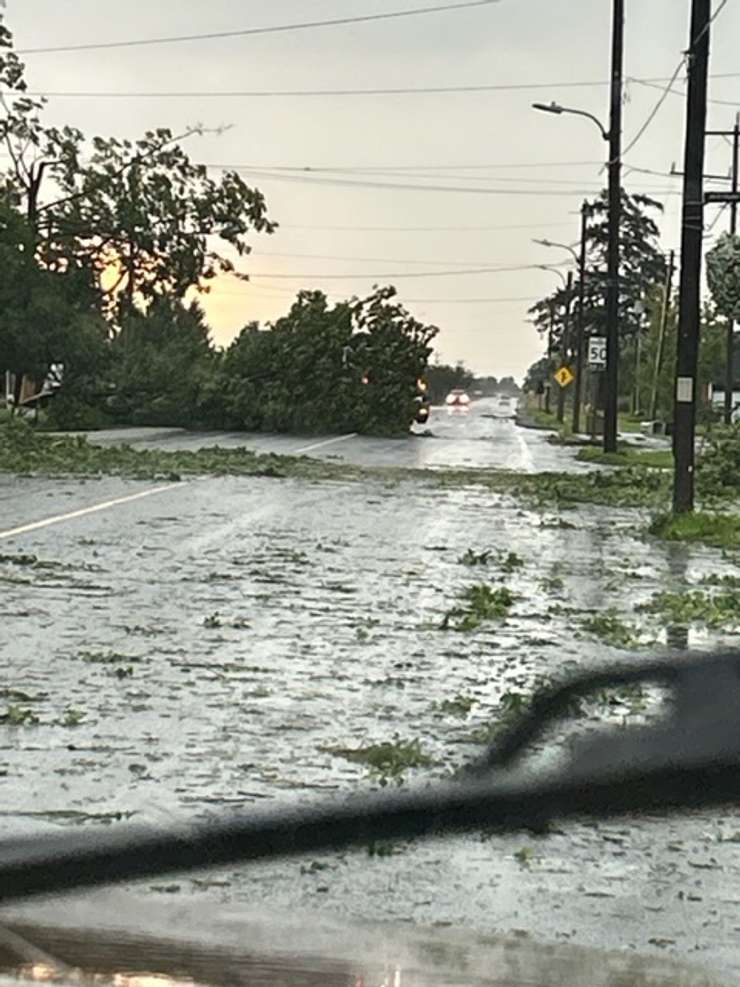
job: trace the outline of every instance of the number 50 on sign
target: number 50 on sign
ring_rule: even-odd
[[[605,337],[591,337],[588,341],[588,365],[593,369],[604,369],[606,366],[606,350],[607,346]]]

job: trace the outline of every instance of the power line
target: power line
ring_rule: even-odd
[[[462,2],[395,11],[324,20],[318,20],[222,32],[203,33],[192,35],[164,37],[130,40],[41,47],[17,50],[19,55],[40,54],[115,49],[241,37],[289,32],[361,23],[389,20],[493,5],[500,0],[464,0]]]
[[[326,260],[351,263],[385,263],[450,267],[470,268],[486,261],[453,261],[449,260],[441,261],[385,257],[352,257],[337,255],[327,255],[308,253],[300,253],[261,251],[252,255],[256,258],[281,258],[321,260]]]
[[[571,223],[559,222],[561,223],[545,223],[481,226],[367,226],[363,227],[352,225],[280,225],[280,230],[297,230],[339,232],[359,232],[406,233],[449,232],[464,233],[497,232],[519,230],[561,229],[572,227]]]
[[[577,81],[554,83],[489,84],[471,85],[390,87],[302,90],[152,91],[86,91],[74,90],[60,91],[32,90],[14,93],[5,93],[5,97],[22,98],[26,96],[62,98],[99,98],[110,99],[129,98],[168,99],[219,98],[258,98],[356,96],[414,95],[421,94],[460,94],[571,88],[594,88],[606,85],[603,81]]]
[[[648,116],[645,122],[631,141],[623,150],[622,155],[629,153],[638,143],[654,121],[665,102],[670,92],[682,69],[686,66],[688,59],[688,55],[684,55],[681,60],[660,97]]]
[[[405,298],[400,295],[399,300],[403,305],[418,304],[428,304],[453,305],[460,304],[499,304],[530,303],[540,300],[533,296],[458,298]],[[215,295],[234,296],[243,298],[256,297],[242,292],[220,291],[211,293]],[[291,291],[274,296],[260,295],[255,296],[266,299],[272,298],[276,301],[278,297],[284,298],[288,296],[295,297],[296,293]]]
[[[661,95],[644,123],[627,147],[622,149],[622,155],[629,153],[636,145],[649,128],[664,104],[682,70],[688,63],[689,59],[693,57],[693,50],[701,41],[727,5],[730,0],[721,0],[720,5],[714,12],[695,39],[691,48],[684,53],[678,65]]]
[[[250,164],[236,165],[201,162],[204,167],[220,170],[246,169],[258,171],[298,173],[311,175],[328,173],[365,174],[389,174],[418,172],[422,173],[427,172],[431,173],[455,171],[479,171],[503,169],[577,167],[584,166],[594,167],[602,165],[600,161],[591,160],[582,161],[528,162],[503,162],[486,164],[404,165],[344,165],[340,166],[256,165]]]
[[[7,91],[2,94],[6,99],[21,99],[29,96],[36,97],[83,99],[91,98],[112,99],[186,99],[274,98],[331,97],[443,94],[469,94],[495,92],[515,92],[583,88],[602,88],[609,85],[609,80],[583,80],[579,81],[564,81],[463,85],[378,87],[357,88],[281,90],[196,90],[138,91],[48,90]],[[662,89],[665,84],[670,81],[668,77],[642,78],[628,77],[625,82]],[[714,80],[740,78],[740,73],[720,73],[709,76]],[[671,90],[672,94],[685,95],[678,90]]]
[[[338,273],[320,274],[309,272],[298,274],[249,272],[248,278],[271,280],[279,279],[284,280],[370,280],[374,279],[379,281],[408,278],[449,277],[467,275],[475,275],[501,273],[509,273],[541,270],[540,265],[527,264],[501,267],[486,267],[450,270],[419,272],[367,273],[336,274]],[[553,267],[564,267],[564,263],[549,265]]]
[[[707,100],[708,104],[735,107],[740,106],[740,99],[734,100],[726,100],[711,98]],[[649,88],[656,89],[662,89],[662,86],[652,82],[633,78],[630,78],[626,81],[633,83]],[[686,99],[687,95],[686,91],[671,88],[668,94],[677,96]]]
[[[704,27],[694,40],[694,41],[687,55],[693,54],[693,50],[697,47],[727,5],[730,0],[721,0],[717,8],[710,17]]]
[[[393,190],[495,195],[551,197],[574,196],[579,197],[597,195],[601,194],[601,189],[586,189],[582,187],[570,189],[522,189],[479,187],[471,187],[393,182],[379,182],[367,180],[357,180],[338,178],[325,178],[260,171],[238,167],[233,169],[263,180],[267,180],[340,187],[384,189]],[[680,194],[674,189],[650,189],[656,195],[674,196]]]
[[[204,164],[205,167],[220,170],[244,171],[257,177],[271,177],[288,175],[306,177],[318,176],[330,179],[347,174],[361,176],[366,174],[384,177],[395,177],[401,173],[412,178],[424,180],[438,176],[434,173],[429,174],[410,170],[382,169],[376,168],[366,169],[359,167],[343,169],[281,166],[277,168],[270,168],[263,166],[243,165]],[[573,186],[583,189],[583,180],[547,178],[523,178],[519,176],[484,176],[484,179],[490,182],[503,184],[518,183],[525,185],[534,185]],[[461,182],[480,181],[481,175],[465,175],[447,174],[445,178]],[[644,190],[659,193],[663,191],[662,187],[644,186]]]

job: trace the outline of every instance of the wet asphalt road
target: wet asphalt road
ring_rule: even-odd
[[[0,476],[0,552],[17,558],[0,561],[0,647],[4,656],[0,706],[27,709],[38,722],[0,727],[0,832],[20,834],[127,819],[155,824],[227,811],[271,799],[308,800],[374,783],[363,766],[340,757],[335,750],[395,738],[418,741],[435,763],[416,779],[440,777],[479,751],[470,734],[490,721],[503,692],[530,689],[539,677],[631,656],[592,640],[579,627],[586,614],[615,607],[651,638],[664,632],[634,615],[634,605],[663,589],[716,572],[719,554],[647,542],[638,512],[584,509],[561,516],[531,509],[476,488],[429,489],[412,482],[318,483],[260,478],[212,478],[177,484],[137,500],[126,499],[157,486],[117,479],[57,480]],[[463,838],[404,847],[390,856],[350,853],[146,884],[146,892],[191,898],[203,908],[239,906],[454,926],[461,929],[694,958],[703,964],[740,972],[740,816],[699,815],[687,820],[644,819],[617,824],[568,826],[547,837]],[[572,452],[550,447],[543,436],[487,417],[484,405],[468,416],[439,416],[429,426],[436,436],[388,442],[349,438],[306,452],[366,463],[409,465],[499,465],[528,471],[572,467]],[[441,619],[465,586],[483,580],[506,584],[518,597],[509,619],[469,635],[440,630]],[[471,572],[457,560],[468,549],[518,553],[524,565],[507,574],[499,565]],[[137,430],[126,437],[137,444],[185,449],[212,437]],[[218,442],[293,452],[328,440],[218,436]],[[67,520],[7,537],[7,532],[54,516]],[[19,565],[19,553],[36,554],[41,565]],[[453,711],[448,702],[463,696],[471,712]],[[110,500],[119,502],[96,513],[77,513]]]
[[[517,428],[495,399],[484,399],[471,406],[469,410],[434,407],[428,424],[414,426],[412,436],[400,439],[377,439],[353,435],[304,437],[220,432],[188,432],[181,429],[129,428],[87,433],[89,440],[99,444],[129,444],[136,448],[153,448],[165,450],[193,450],[215,445],[227,448],[244,447],[260,452],[293,455],[303,454],[368,466],[397,466],[409,468],[470,467],[493,467],[524,472],[536,472],[562,469],[565,461],[572,468],[584,468],[575,462],[575,451],[554,449],[547,441],[547,433]]]

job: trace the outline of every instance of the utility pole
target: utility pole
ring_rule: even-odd
[[[606,386],[604,424],[604,452],[617,452],[619,366],[620,236],[622,203],[621,198],[621,161],[624,37],[624,0],[614,0],[613,13],[610,129],[609,136],[609,224],[607,306],[607,343],[605,381]]]
[[[732,138],[733,154],[731,176],[731,192],[707,192],[704,198],[704,203],[730,204],[730,233],[733,237],[737,232],[737,210],[740,199],[740,114],[737,114],[733,131],[707,131],[706,137]],[[735,320],[730,317],[727,328],[725,392],[724,403],[724,422],[729,426],[732,422],[734,382],[734,364],[735,354],[734,350]],[[726,176],[711,176],[722,178]]]
[[[694,509],[695,470],[696,386],[700,332],[702,249],[704,209],[704,172],[708,74],[711,26],[711,0],[692,0],[691,38],[688,56],[688,85],[681,252],[680,303],[674,423],[674,450],[675,462],[673,504],[674,514],[690,513]]]
[[[728,322],[727,335],[726,376],[724,408],[724,423],[729,426],[732,422],[734,386],[735,350],[735,322],[731,317]],[[735,197],[731,204],[730,234],[735,236],[737,232],[737,219],[738,207],[737,196],[740,179],[740,113],[737,113],[733,134],[732,191]]]
[[[570,342],[571,307],[573,291],[573,272],[569,270],[567,278],[566,291],[561,342],[561,366],[566,366],[569,360]],[[559,387],[557,407],[557,421],[563,424],[565,412],[565,404],[566,388]]]
[[[548,368],[547,381],[545,387],[545,413],[550,415],[551,409],[551,362],[553,346],[554,324],[555,315],[554,312],[554,304],[549,301],[549,321],[547,354],[548,358]]]
[[[578,299],[576,355],[576,376],[573,406],[573,429],[574,435],[580,433],[581,402],[583,393],[585,330],[584,320],[585,302],[585,280],[586,274],[589,204],[584,201],[581,211],[581,236],[579,266],[579,295]]]
[[[673,279],[675,268],[675,252],[671,250],[667,270],[657,351],[656,356],[650,410],[650,421],[655,421],[657,413],[658,392],[660,375],[663,367],[665,348],[665,342],[669,318]]]

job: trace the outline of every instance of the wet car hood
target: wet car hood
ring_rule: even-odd
[[[68,984],[92,983],[117,987],[175,987],[180,984],[222,987],[245,984],[255,987],[334,987],[414,987],[425,984],[454,987],[485,985],[544,987],[713,987],[731,982],[704,971],[657,958],[641,957],[632,952],[609,953],[559,945],[540,945],[527,938],[511,939],[467,935],[463,930],[436,928],[427,929],[395,924],[355,925],[297,915],[291,918],[212,908],[176,900],[157,902],[118,892],[0,911],[0,987],[17,986],[19,980]]]

